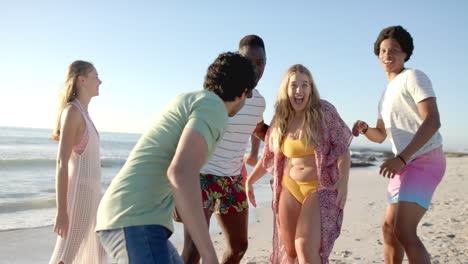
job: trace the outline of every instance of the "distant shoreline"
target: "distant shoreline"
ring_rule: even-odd
[[[454,152],[444,152],[445,156],[447,157],[456,158],[460,157],[464,157],[468,156],[468,153],[464,153],[460,152],[462,153]]]
[[[365,146],[361,145],[351,146],[351,150],[358,151],[374,151],[387,152],[392,153],[391,148],[376,144],[375,146]],[[463,157],[468,155],[468,147],[463,147],[462,146],[463,150],[457,151],[453,151],[453,146],[451,147],[447,147],[448,150],[445,152],[447,157]],[[0,129],[20,129],[31,130],[29,129],[46,131],[48,130],[52,131],[52,128],[40,127],[33,127],[11,126],[1,126],[0,124]],[[100,133],[113,134],[117,134],[137,136],[141,136],[143,132],[135,132],[115,131],[99,131]],[[456,155],[454,156],[448,156],[450,155]],[[462,156],[455,156],[460,155]]]

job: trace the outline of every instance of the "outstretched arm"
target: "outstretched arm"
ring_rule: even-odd
[[[247,179],[246,184],[246,192],[250,201],[254,207],[256,207],[256,203],[255,198],[253,184],[257,181],[267,173],[267,171],[263,166],[262,162],[257,162],[257,163],[254,169],[250,175]]]
[[[218,263],[216,253],[209,235],[209,230],[205,218],[202,206],[202,200],[200,190],[200,171],[205,162],[208,155],[208,146],[202,134],[191,128],[185,128],[181,136],[173,159],[167,171],[167,175],[172,187],[173,195],[178,212],[189,232],[199,252],[204,263]]]
[[[370,141],[378,143],[382,143],[386,138],[387,137],[383,120],[379,119],[377,121],[377,126],[374,128],[369,127],[367,123],[365,121],[357,120],[354,124],[352,130],[353,135],[357,138],[360,134],[364,134]]]

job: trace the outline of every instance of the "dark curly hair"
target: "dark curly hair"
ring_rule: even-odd
[[[250,62],[251,61],[236,53],[226,52],[220,54],[212,64],[208,68],[204,83],[204,89],[211,91],[218,95],[223,101],[234,101],[236,97],[240,97],[246,91],[250,91],[256,87],[255,79],[256,80],[253,64]]]
[[[379,56],[380,49],[380,45],[383,40],[391,38],[396,40],[398,42],[402,49],[407,55],[405,62],[409,60],[412,54],[414,48],[413,44],[413,40],[409,32],[401,26],[392,26],[386,28],[381,31],[377,39],[374,44],[374,52],[376,56]]]
[[[255,35],[247,35],[240,40],[239,45],[239,49],[240,49],[244,46],[253,47],[257,47],[262,48],[265,52],[265,48],[263,40],[259,36]]]

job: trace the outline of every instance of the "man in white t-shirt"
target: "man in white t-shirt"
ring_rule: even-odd
[[[379,115],[376,127],[369,127],[366,122],[358,120],[353,127],[353,134],[358,137],[360,133],[373,142],[381,143],[388,137],[391,141],[395,156],[388,159],[380,166],[380,174],[390,178],[387,190],[387,206],[382,227],[385,263],[402,263],[405,255],[410,263],[430,263],[430,255],[417,234],[417,228],[419,223],[429,207],[433,194],[444,175],[446,167],[446,162],[442,146],[442,138],[438,130],[441,125],[435,94],[429,79],[422,71],[404,67],[406,63],[410,58],[414,50],[413,40],[409,32],[401,26],[391,26],[382,30],[374,44],[374,53],[378,58],[388,80],[388,85],[381,98],[379,105]]]
[[[392,139],[392,149],[395,155],[401,154],[409,144],[414,137],[424,120],[420,116],[417,104],[429,98],[436,98],[431,82],[427,75],[421,71],[416,69],[403,69],[388,85],[381,98],[379,106],[378,120],[382,120],[385,125],[385,130],[388,137]],[[404,160],[408,163],[416,157],[428,152],[442,145],[442,139],[441,135],[437,130],[421,148]]]
[[[267,127],[263,121],[263,114],[266,106],[264,97],[254,88],[251,98],[247,99],[243,108],[233,117],[229,118],[226,130],[212,157],[202,169],[200,175],[204,210],[208,224],[213,213],[216,214],[218,222],[222,229],[227,242],[227,248],[220,263],[239,263],[248,248],[248,203],[241,172],[244,168],[244,156],[250,138],[252,147],[249,155],[245,158],[245,162],[252,166],[256,165],[260,141],[264,137]],[[241,39],[238,53],[250,59],[255,68],[257,84],[262,77],[266,62],[265,46],[262,39],[255,35],[248,35]],[[184,246],[182,257],[185,263],[198,263],[200,256],[188,232],[184,229]]]

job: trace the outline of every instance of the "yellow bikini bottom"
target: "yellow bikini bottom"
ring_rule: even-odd
[[[288,176],[283,176],[283,183],[289,191],[296,199],[298,202],[302,204],[307,195],[316,191],[318,183],[318,180],[306,181],[297,181],[292,179]]]

